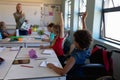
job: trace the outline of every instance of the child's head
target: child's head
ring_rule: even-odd
[[[0,24],[0,30],[5,30],[6,29],[6,25],[5,22],[1,21]]]
[[[54,34],[59,35],[60,33],[60,25],[54,25],[52,29],[54,33]]]
[[[76,47],[76,48],[84,50],[82,49],[84,49],[88,48],[90,45],[92,41],[92,37],[91,33],[87,30],[77,30],[74,34],[74,43]]]
[[[54,25],[54,23],[50,23],[47,27],[48,31],[51,32],[52,32],[52,28]]]

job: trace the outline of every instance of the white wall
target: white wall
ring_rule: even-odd
[[[59,18],[58,14],[61,10],[61,0],[0,0],[0,21],[4,21],[6,24],[8,29],[15,29],[15,25],[16,25],[13,15],[13,14],[16,10],[16,4],[18,3],[22,3],[23,7],[23,12],[25,13],[26,17],[26,18],[29,22],[29,23],[33,25],[35,24],[39,25],[43,27],[50,23],[50,22],[59,23]],[[52,12],[53,14],[53,16],[50,16],[49,13]],[[55,6],[55,8],[50,7],[52,6]],[[58,8],[58,12],[57,10]]]
[[[61,4],[61,0],[0,0],[0,1],[4,1],[17,2],[41,2],[49,4]]]

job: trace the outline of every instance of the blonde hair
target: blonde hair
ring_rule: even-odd
[[[16,10],[18,13],[18,6],[23,4],[19,3],[16,5]]]

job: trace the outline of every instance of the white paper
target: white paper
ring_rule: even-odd
[[[47,64],[50,63],[54,64],[55,66],[59,67],[59,64],[57,62],[53,62],[43,61],[40,63],[40,67],[47,67]]]
[[[46,49],[41,53],[48,55],[49,55],[53,54],[53,50],[48,49],[50,50]]]
[[[11,51],[18,51],[20,47],[13,47],[12,46]]]
[[[6,48],[7,47],[0,47],[0,52],[4,51]]]
[[[47,67],[47,61],[43,61],[40,63],[40,67]]]

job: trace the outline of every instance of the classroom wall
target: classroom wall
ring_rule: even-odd
[[[58,14],[61,10],[61,0],[34,0],[36,1],[32,0],[0,0],[0,21],[5,21],[6,25],[7,25],[7,29],[15,29],[15,25],[16,25],[13,14],[16,10],[16,4],[18,3],[22,3],[23,7],[23,11],[25,14],[26,18],[29,22],[32,25],[36,25],[36,24],[40,26],[40,27],[44,27],[48,25],[48,24],[52,22],[58,24],[59,22],[59,18]]]
[[[61,4],[61,0],[0,0],[1,1],[8,1],[15,2],[13,1],[18,2],[41,2],[49,4]]]

